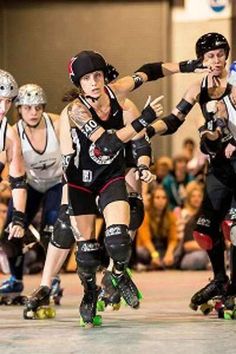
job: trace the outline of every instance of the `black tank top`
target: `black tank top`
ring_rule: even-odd
[[[120,176],[124,176],[125,168],[124,150],[120,150],[115,156],[104,156],[94,143],[89,140],[78,128],[74,127],[70,129],[73,143],[73,147],[75,151],[73,158],[71,160],[66,172],[68,183],[86,187],[92,190],[97,190],[100,188],[111,179]],[[123,118],[123,111],[110,87],[105,86],[105,90],[110,100],[110,113],[108,119],[105,121],[101,120],[93,108],[83,96],[79,96],[80,101],[90,110],[93,119],[106,130],[111,131],[120,129],[124,127]]]
[[[229,94],[231,89],[229,84],[227,84],[227,85],[224,92],[221,96],[217,98],[213,98],[209,96],[208,87],[208,76],[204,77],[201,83],[200,93],[199,98],[199,104],[204,115],[205,118],[205,106],[207,102],[214,100],[220,101],[223,97]]]
[[[220,101],[222,98],[229,94],[231,90],[231,87],[228,83],[222,95],[216,98],[214,98],[210,97],[208,90],[208,76],[205,76],[202,81],[201,84],[199,99],[199,104],[201,108],[204,117],[207,123],[210,120],[209,115],[206,111],[206,106],[207,102],[214,100]],[[221,158],[226,159],[224,155],[224,150],[228,143],[226,140],[226,136],[222,135],[221,141],[217,143],[218,147],[217,148],[217,152],[213,160],[217,160],[216,157],[220,157]]]

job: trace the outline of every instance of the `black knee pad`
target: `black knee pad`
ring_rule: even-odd
[[[77,246],[76,259],[78,268],[78,272],[92,273],[96,272],[97,268],[101,263],[101,252],[99,243],[94,239],[87,241],[79,241],[77,242]]]
[[[63,249],[70,249],[73,245],[75,241],[70,221],[70,219],[68,211],[68,205],[62,205],[60,208],[59,215],[57,220],[54,226],[54,231],[51,237],[50,241],[52,245],[58,248]]]
[[[132,242],[131,238],[128,233],[128,228],[126,225],[118,224],[113,224],[106,229],[105,234],[105,241],[104,241],[107,251],[109,255],[115,262],[124,263],[128,263],[131,256],[132,250]]]
[[[144,208],[142,196],[138,193],[131,193],[128,195],[128,199],[130,206],[130,221],[129,230],[134,231],[138,229],[141,225],[143,221],[144,217]]]

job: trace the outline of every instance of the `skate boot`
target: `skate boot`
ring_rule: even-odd
[[[32,294],[27,300],[26,304],[26,308],[24,310],[23,315],[24,319],[39,319],[54,318],[56,314],[55,309],[54,309],[48,305],[50,305],[50,295],[51,291],[49,287],[45,286],[40,286],[39,288],[35,290]]]
[[[64,289],[60,287],[61,280],[59,276],[57,276],[52,279],[51,288],[51,292],[50,296],[52,300],[53,300],[55,305],[60,305],[61,299],[62,298]]]
[[[98,294],[100,290],[100,288],[96,287],[88,289],[90,288],[85,289],[84,295],[80,305],[80,326],[87,328],[90,328],[96,326],[100,326],[102,323],[102,319],[100,315],[96,315],[97,304]]]
[[[214,309],[218,312],[223,305],[224,300],[229,286],[229,280],[228,278],[223,281],[216,280],[214,279],[203,288],[196,293],[195,293],[191,299],[190,305],[189,305],[191,309],[197,311],[198,307],[200,307],[200,309],[204,315],[208,315]]]
[[[11,276],[11,277],[3,282],[0,288],[0,305],[24,305],[27,298],[21,294],[24,288],[23,283],[21,280],[17,280],[14,276]]]
[[[121,295],[127,304],[131,307],[135,309],[139,308],[140,302],[139,300],[143,297],[142,296],[138,289],[132,280],[130,271],[126,268],[127,269],[124,269],[122,273],[116,275],[113,271],[112,274],[112,280],[114,287],[118,289]]]
[[[107,306],[111,306],[113,310],[119,310],[121,303],[121,298],[120,293],[118,289],[114,287],[113,282],[112,274],[110,271],[106,270],[105,269],[104,274],[104,275],[101,282],[102,287],[100,291],[98,296],[97,309],[99,311],[104,311]]]

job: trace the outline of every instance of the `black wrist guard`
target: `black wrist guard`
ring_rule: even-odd
[[[25,222],[24,218],[25,214],[23,212],[19,211],[18,211],[14,209],[13,211],[12,220],[12,224],[13,226],[18,225],[22,227],[23,228],[25,228]]]
[[[27,188],[26,179],[26,175],[22,175],[24,176],[16,177],[9,176],[9,180],[11,187],[12,191],[14,189],[25,189]]]
[[[203,69],[207,67],[205,65],[204,67],[201,59],[197,59],[195,60],[181,61],[179,64],[179,68],[181,73],[189,73],[193,72],[197,69]]]
[[[141,131],[150,124],[157,118],[155,112],[149,104],[142,112],[142,115],[138,118],[134,120],[131,124],[134,129],[137,133]]]
[[[151,63],[145,64],[141,67],[138,69],[134,71],[137,72],[142,72],[146,74],[148,78],[148,81],[153,81],[158,79],[164,77],[164,75],[162,69],[162,62],[158,62],[156,63]]]

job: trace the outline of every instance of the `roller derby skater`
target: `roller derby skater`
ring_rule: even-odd
[[[225,296],[229,285],[229,281],[226,273],[224,261],[224,239],[221,228],[221,224],[230,206],[232,198],[235,181],[233,178],[233,169],[229,161],[224,152],[229,142],[230,136],[222,126],[220,121],[213,116],[209,105],[211,100],[218,101],[230,93],[230,86],[227,82],[227,72],[225,68],[230,48],[228,43],[225,37],[218,33],[207,33],[200,37],[196,44],[196,54],[198,59],[202,61],[204,65],[208,67],[209,72],[206,76],[195,83],[188,89],[180,102],[169,116],[165,117],[154,123],[147,129],[149,137],[157,133],[161,135],[173,134],[184,122],[185,118],[197,101],[200,105],[203,115],[197,119],[196,124],[199,131],[201,142],[201,149],[204,153],[209,155],[210,163],[209,169],[206,180],[205,194],[194,233],[194,238],[199,244],[208,254],[213,270],[214,276],[213,280],[191,298],[191,308],[196,309],[201,305],[210,300],[216,296]]]
[[[102,213],[104,217],[106,226],[104,243],[109,256],[114,262],[112,277],[115,285],[119,290],[127,303],[134,308],[139,307],[138,291],[132,280],[127,275],[126,269],[131,253],[131,239],[128,233],[129,217],[129,207],[125,182],[125,162],[123,154],[123,143],[119,136],[125,141],[136,135],[138,129],[132,125],[124,126],[122,108],[124,101],[118,101],[116,95],[117,88],[112,84],[105,86],[104,81],[107,71],[106,63],[100,54],[90,51],[83,51],[73,58],[69,66],[72,81],[80,90],[82,94],[64,109],[61,116],[61,121],[63,134],[61,144],[63,154],[68,163],[65,173],[68,187],[68,195],[71,207],[71,219],[75,218],[77,230],[77,257],[78,273],[84,288],[84,295],[80,308],[81,321],[87,326],[93,326],[97,299],[96,271],[100,263],[100,246],[94,238],[95,232],[94,227],[96,215],[96,197],[99,196]],[[149,107],[153,116],[159,115],[162,110],[157,98]],[[71,151],[68,144],[72,137]],[[112,129],[118,131],[111,134],[109,133]],[[147,118],[143,112],[144,120]],[[138,117],[134,122],[140,121]]]
[[[59,116],[52,114],[46,114],[45,109],[47,101],[44,90],[39,86],[35,84],[27,84],[20,87],[15,103],[19,117],[19,120],[13,128],[21,142],[22,150],[27,177],[27,198],[24,225],[27,229],[42,204],[42,216],[40,228],[40,241],[46,251],[53,230],[53,227],[57,217],[61,199],[61,194],[62,186],[61,182],[62,170],[61,156],[59,144]],[[23,283],[24,245],[24,239],[17,239],[9,240],[7,228],[11,221],[14,210],[12,201],[10,201],[8,212],[7,220],[1,242],[4,250],[7,255],[12,278],[19,282]],[[56,288],[55,289],[55,299],[59,303],[59,297],[56,297]],[[61,291],[57,285],[58,291]]]

